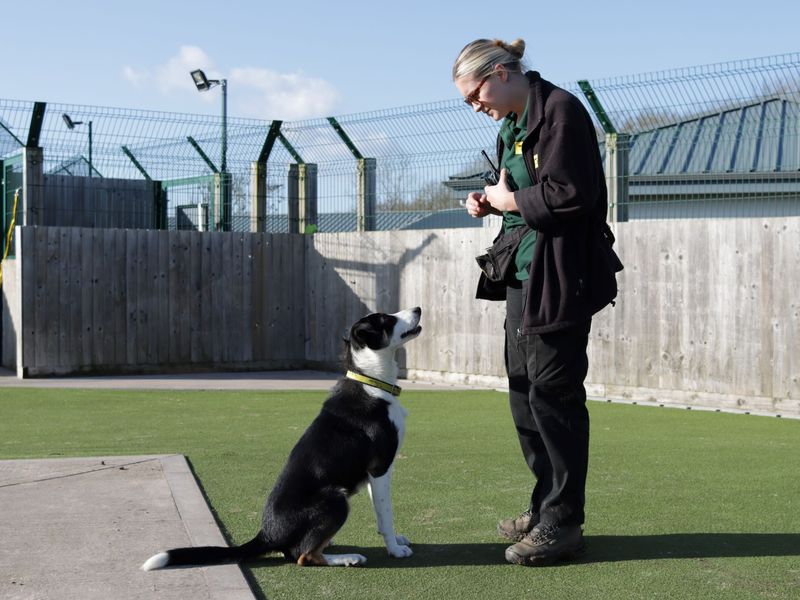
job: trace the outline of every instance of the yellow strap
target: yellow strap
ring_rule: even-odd
[[[2,259],[0,259],[0,286],[2,286],[3,279],[2,264],[7,257],[9,251],[12,235],[14,228],[20,189],[18,187],[15,192],[13,208],[11,220],[6,236],[6,241]]]
[[[399,396],[401,392],[401,387],[357,373],[348,370],[346,373],[346,377],[377,388],[390,393],[395,396]]]

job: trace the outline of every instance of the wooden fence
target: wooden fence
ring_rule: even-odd
[[[23,331],[16,353],[18,374],[32,376],[62,373],[133,372],[219,368],[226,369],[289,368],[303,364],[304,239],[300,236],[51,227],[26,227],[18,229],[16,269],[20,269],[20,313],[13,328]]]
[[[3,363],[28,376],[61,373],[312,367],[336,368],[348,325],[371,310],[392,311],[418,305],[423,307],[423,335],[405,350],[401,363],[412,376],[455,381],[503,382],[503,304],[473,300],[477,274],[474,258],[490,242],[493,232],[485,229],[464,229],[299,235],[289,234],[214,233],[23,227],[13,267],[19,285],[4,286],[5,307],[18,313],[4,319],[4,336],[17,335],[14,357],[3,354]],[[618,276],[620,291],[616,307],[608,307],[595,317],[590,340],[589,392],[593,395],[648,401],[742,408],[800,415],[800,299],[795,288],[800,278],[800,218],[677,220],[618,223],[616,227],[618,251],[627,268]]]

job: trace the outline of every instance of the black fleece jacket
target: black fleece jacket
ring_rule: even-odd
[[[539,232],[534,249],[524,310],[522,332],[539,334],[560,330],[584,321],[615,299],[617,289],[615,273],[623,268],[612,248],[613,236],[606,223],[607,191],[594,125],[587,111],[575,96],[541,78],[537,71],[526,72],[529,83],[527,134],[522,146],[522,151],[533,185],[514,192],[518,210],[527,224]],[[477,297],[498,300],[505,298],[505,286],[493,284],[482,276]],[[502,159],[503,145],[498,138],[498,160]]]

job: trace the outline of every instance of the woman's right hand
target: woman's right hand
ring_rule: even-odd
[[[485,194],[477,192],[471,192],[467,197],[464,204],[469,215],[475,218],[482,218],[490,214],[500,214],[489,203]]]

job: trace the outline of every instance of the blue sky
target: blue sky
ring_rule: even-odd
[[[290,2],[147,0],[124,3],[90,0],[69,2],[48,0],[16,2],[7,1],[1,7],[3,59],[0,98],[212,114],[220,112],[219,91],[197,93],[187,72],[202,67],[210,77],[227,77],[230,116],[291,120],[375,110],[458,97],[449,75],[453,60],[464,44],[478,37],[523,38],[527,43],[526,62],[555,83],[633,74],[800,51],[797,28],[800,18],[800,4],[797,0],[648,2],[628,0],[500,3],[468,0],[453,2],[430,0],[324,2],[309,0]]]

